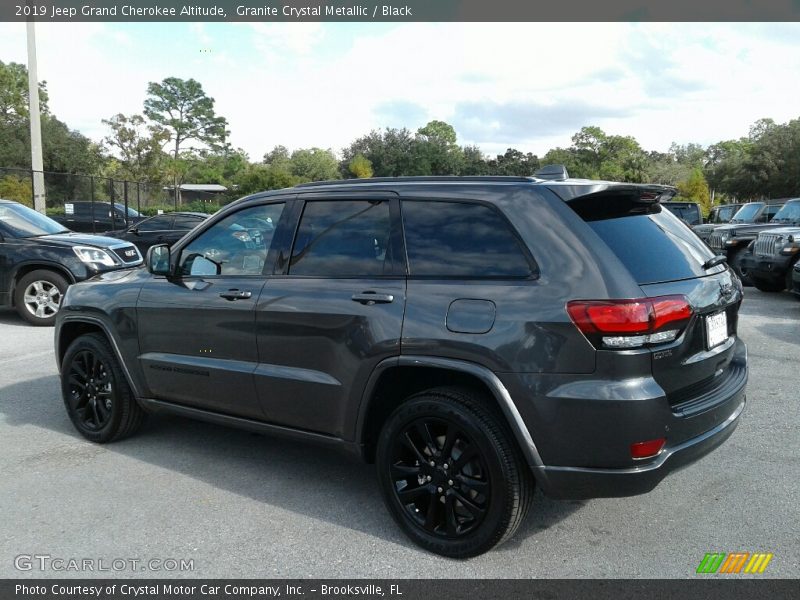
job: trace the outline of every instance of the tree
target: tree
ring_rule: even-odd
[[[185,80],[169,76],[160,83],[150,82],[147,89],[148,96],[144,104],[144,113],[146,117],[169,132],[169,140],[173,142],[172,158],[177,160],[186,142],[195,141],[212,148],[223,145],[228,134],[226,118],[215,115],[214,99],[206,95],[200,83],[193,79]]]
[[[687,180],[678,183],[679,199],[699,203],[704,216],[708,215],[710,211],[710,193],[709,188],[701,169],[695,166]]]
[[[120,113],[102,122],[111,129],[111,134],[104,139],[104,143],[116,151],[120,159],[124,178],[136,181],[157,181],[161,179],[161,168],[164,157],[162,146],[169,138],[169,133],[159,125],[147,124],[142,116],[137,114],[129,116]]]
[[[418,129],[412,147],[414,174],[423,175],[456,175],[462,171],[464,160],[463,151],[456,145],[457,137],[454,128],[450,125],[442,121],[435,120]]]
[[[298,149],[292,153],[289,162],[289,169],[292,175],[304,181],[320,181],[340,178],[339,167],[338,163],[332,151],[318,148]]]
[[[375,130],[351,143],[342,153],[343,158],[340,164],[340,172],[347,177],[349,163],[357,154],[361,154],[371,163],[375,177],[393,177],[416,174],[414,168],[414,138],[408,129],[396,129],[388,128],[383,131]]]
[[[0,122],[11,122],[23,120],[27,120],[29,116],[29,104],[28,71],[24,65],[17,63],[5,63],[0,60]],[[40,110],[42,114],[48,114],[48,95],[45,82],[39,82],[39,91]]]
[[[30,178],[24,178],[17,175],[7,175],[4,177],[0,178],[0,198],[11,200],[21,203],[26,206],[32,207],[32,183]]]
[[[373,170],[370,161],[362,154],[356,154],[348,164],[348,172],[357,178],[369,178],[373,176]]]
[[[531,176],[540,168],[540,162],[537,156],[530,153],[525,154],[518,150],[510,148],[502,155],[498,155],[488,163],[490,174],[509,176]]]

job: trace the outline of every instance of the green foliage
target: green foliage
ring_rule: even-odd
[[[30,178],[25,178],[15,175],[7,175],[4,177],[0,178],[0,198],[8,200],[13,200],[32,208],[32,183]]]
[[[193,79],[184,80],[174,77],[168,77],[160,83],[150,82],[147,89],[148,96],[144,104],[144,113],[146,117],[169,132],[170,138],[174,143],[173,158],[177,161],[185,142],[197,141],[211,148],[223,145],[228,134],[227,121],[224,117],[216,116],[214,108],[214,99],[206,95],[200,83]]]
[[[348,165],[348,171],[356,178],[368,178],[373,177],[373,170],[370,162],[363,154],[356,154]]]
[[[708,215],[711,209],[710,194],[710,190],[702,171],[699,167],[695,167],[691,172],[687,179],[678,183],[677,187],[680,195],[674,199],[676,200],[689,201],[699,203],[704,217]]]
[[[4,122],[23,121],[27,120],[29,116],[29,101],[28,72],[26,66],[18,63],[5,63],[0,60],[0,121]],[[39,95],[40,111],[43,115],[48,113],[48,95],[45,82],[39,82]]]
[[[147,124],[143,116],[136,114],[129,116],[119,113],[108,119],[102,121],[112,132],[104,139],[104,143],[118,153],[120,160],[119,175],[124,179],[136,181],[163,181],[163,174],[162,167],[166,157],[161,147],[171,138],[169,132],[164,128],[156,124]]]
[[[289,172],[298,179],[304,181],[321,181],[341,178],[338,163],[332,151],[318,148],[296,150],[292,153],[288,163]]]

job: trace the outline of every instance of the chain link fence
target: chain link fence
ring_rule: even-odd
[[[91,215],[100,214],[103,210],[108,211],[112,205],[117,207],[119,214],[131,217],[150,216],[164,212],[185,211],[212,213],[235,198],[221,186],[208,186],[221,188],[214,191],[206,191],[193,186],[182,186],[177,195],[173,186],[70,173],[45,172],[44,177],[46,204],[46,215],[59,216],[72,213],[76,203],[91,203]],[[33,170],[0,167],[0,199],[14,200],[30,207],[34,206],[33,179]],[[126,223],[119,226],[127,225],[128,218],[124,216]]]

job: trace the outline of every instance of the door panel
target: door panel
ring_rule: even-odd
[[[255,307],[266,279],[264,272],[271,272],[272,266],[267,259],[274,231],[284,207],[283,202],[245,208],[226,216],[178,249],[176,275],[170,278],[153,278],[142,287],[137,307],[142,369],[151,394],[157,399],[187,404],[232,415],[263,419],[254,384],[254,373],[258,363],[255,329]]]
[[[287,273],[270,279],[262,292],[256,311],[256,326],[259,360],[255,378],[258,395],[269,422],[348,438],[352,430],[352,417],[367,379],[376,365],[385,358],[398,355],[405,302],[405,278],[394,257],[398,256],[399,210],[395,201],[371,197],[311,198],[305,204],[293,247]]]

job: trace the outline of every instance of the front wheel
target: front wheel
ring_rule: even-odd
[[[42,326],[48,326],[53,325],[56,315],[60,308],[62,298],[69,284],[61,275],[50,270],[40,269],[27,274],[18,281],[15,288],[14,299],[16,310],[21,317],[33,325]]]
[[[730,265],[741,281],[744,286],[753,286],[754,283],[747,270],[743,262],[745,254],[745,250],[739,250],[730,258]]]
[[[533,478],[505,423],[488,408],[487,399],[471,391],[457,388],[436,388],[410,397],[390,415],[379,437],[376,456],[377,472],[384,500],[392,516],[408,536],[419,545],[435,553],[454,558],[465,558],[482,554],[513,535],[525,516],[533,494]]]
[[[80,336],[69,346],[62,361],[61,378],[62,394],[68,415],[79,433],[91,441],[101,443],[115,441],[133,434],[143,424],[145,413],[135,399],[118,361],[106,338],[100,334],[93,333]]]

